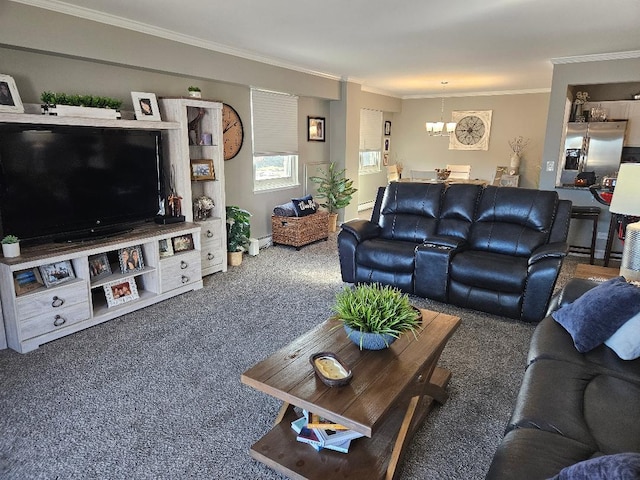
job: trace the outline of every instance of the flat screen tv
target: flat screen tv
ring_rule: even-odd
[[[0,131],[0,235],[13,234],[28,243],[81,240],[102,237],[130,229],[132,224],[150,220],[157,214],[163,189],[162,178],[161,131],[104,128],[2,124]]]

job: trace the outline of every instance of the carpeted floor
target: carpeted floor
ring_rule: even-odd
[[[268,247],[255,257],[246,257],[242,265],[205,278],[206,287],[50,343],[24,355],[8,350],[0,351],[0,479],[278,479],[282,477],[249,457],[248,448],[268,430],[279,408],[279,401],[239,383],[241,372],[325,319],[336,292],[342,289],[334,234],[329,241],[308,246],[298,252],[288,247]],[[413,440],[407,454],[401,479],[483,479],[509,416],[521,380],[533,325],[462,309],[415,297],[414,305],[461,316],[462,324],[442,354],[441,365],[453,371],[449,402],[433,411]],[[560,284],[570,277],[577,262],[571,258],[565,263]]]

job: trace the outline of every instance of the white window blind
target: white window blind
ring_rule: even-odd
[[[292,95],[266,91],[262,90],[252,89],[253,149],[254,156],[292,155],[298,155],[298,97]]]
[[[359,151],[370,151],[381,150],[382,146],[382,128],[383,112],[381,111],[366,109],[361,109],[360,114],[360,142]]]

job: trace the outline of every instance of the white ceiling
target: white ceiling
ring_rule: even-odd
[[[565,62],[587,55],[603,58],[640,57],[640,0],[326,0],[313,2],[300,0],[72,0],[13,0],[145,32],[268,63],[361,83],[365,90],[406,98],[426,96],[547,91],[551,88],[552,58]],[[449,82],[444,90],[440,83],[444,81]]]

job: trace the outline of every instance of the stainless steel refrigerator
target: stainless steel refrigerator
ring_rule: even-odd
[[[564,148],[561,161],[562,167],[558,185],[574,185],[576,177],[580,172],[595,172],[595,182],[599,183],[603,176],[613,176],[618,171],[621,158],[627,121],[618,122],[568,122]]]

